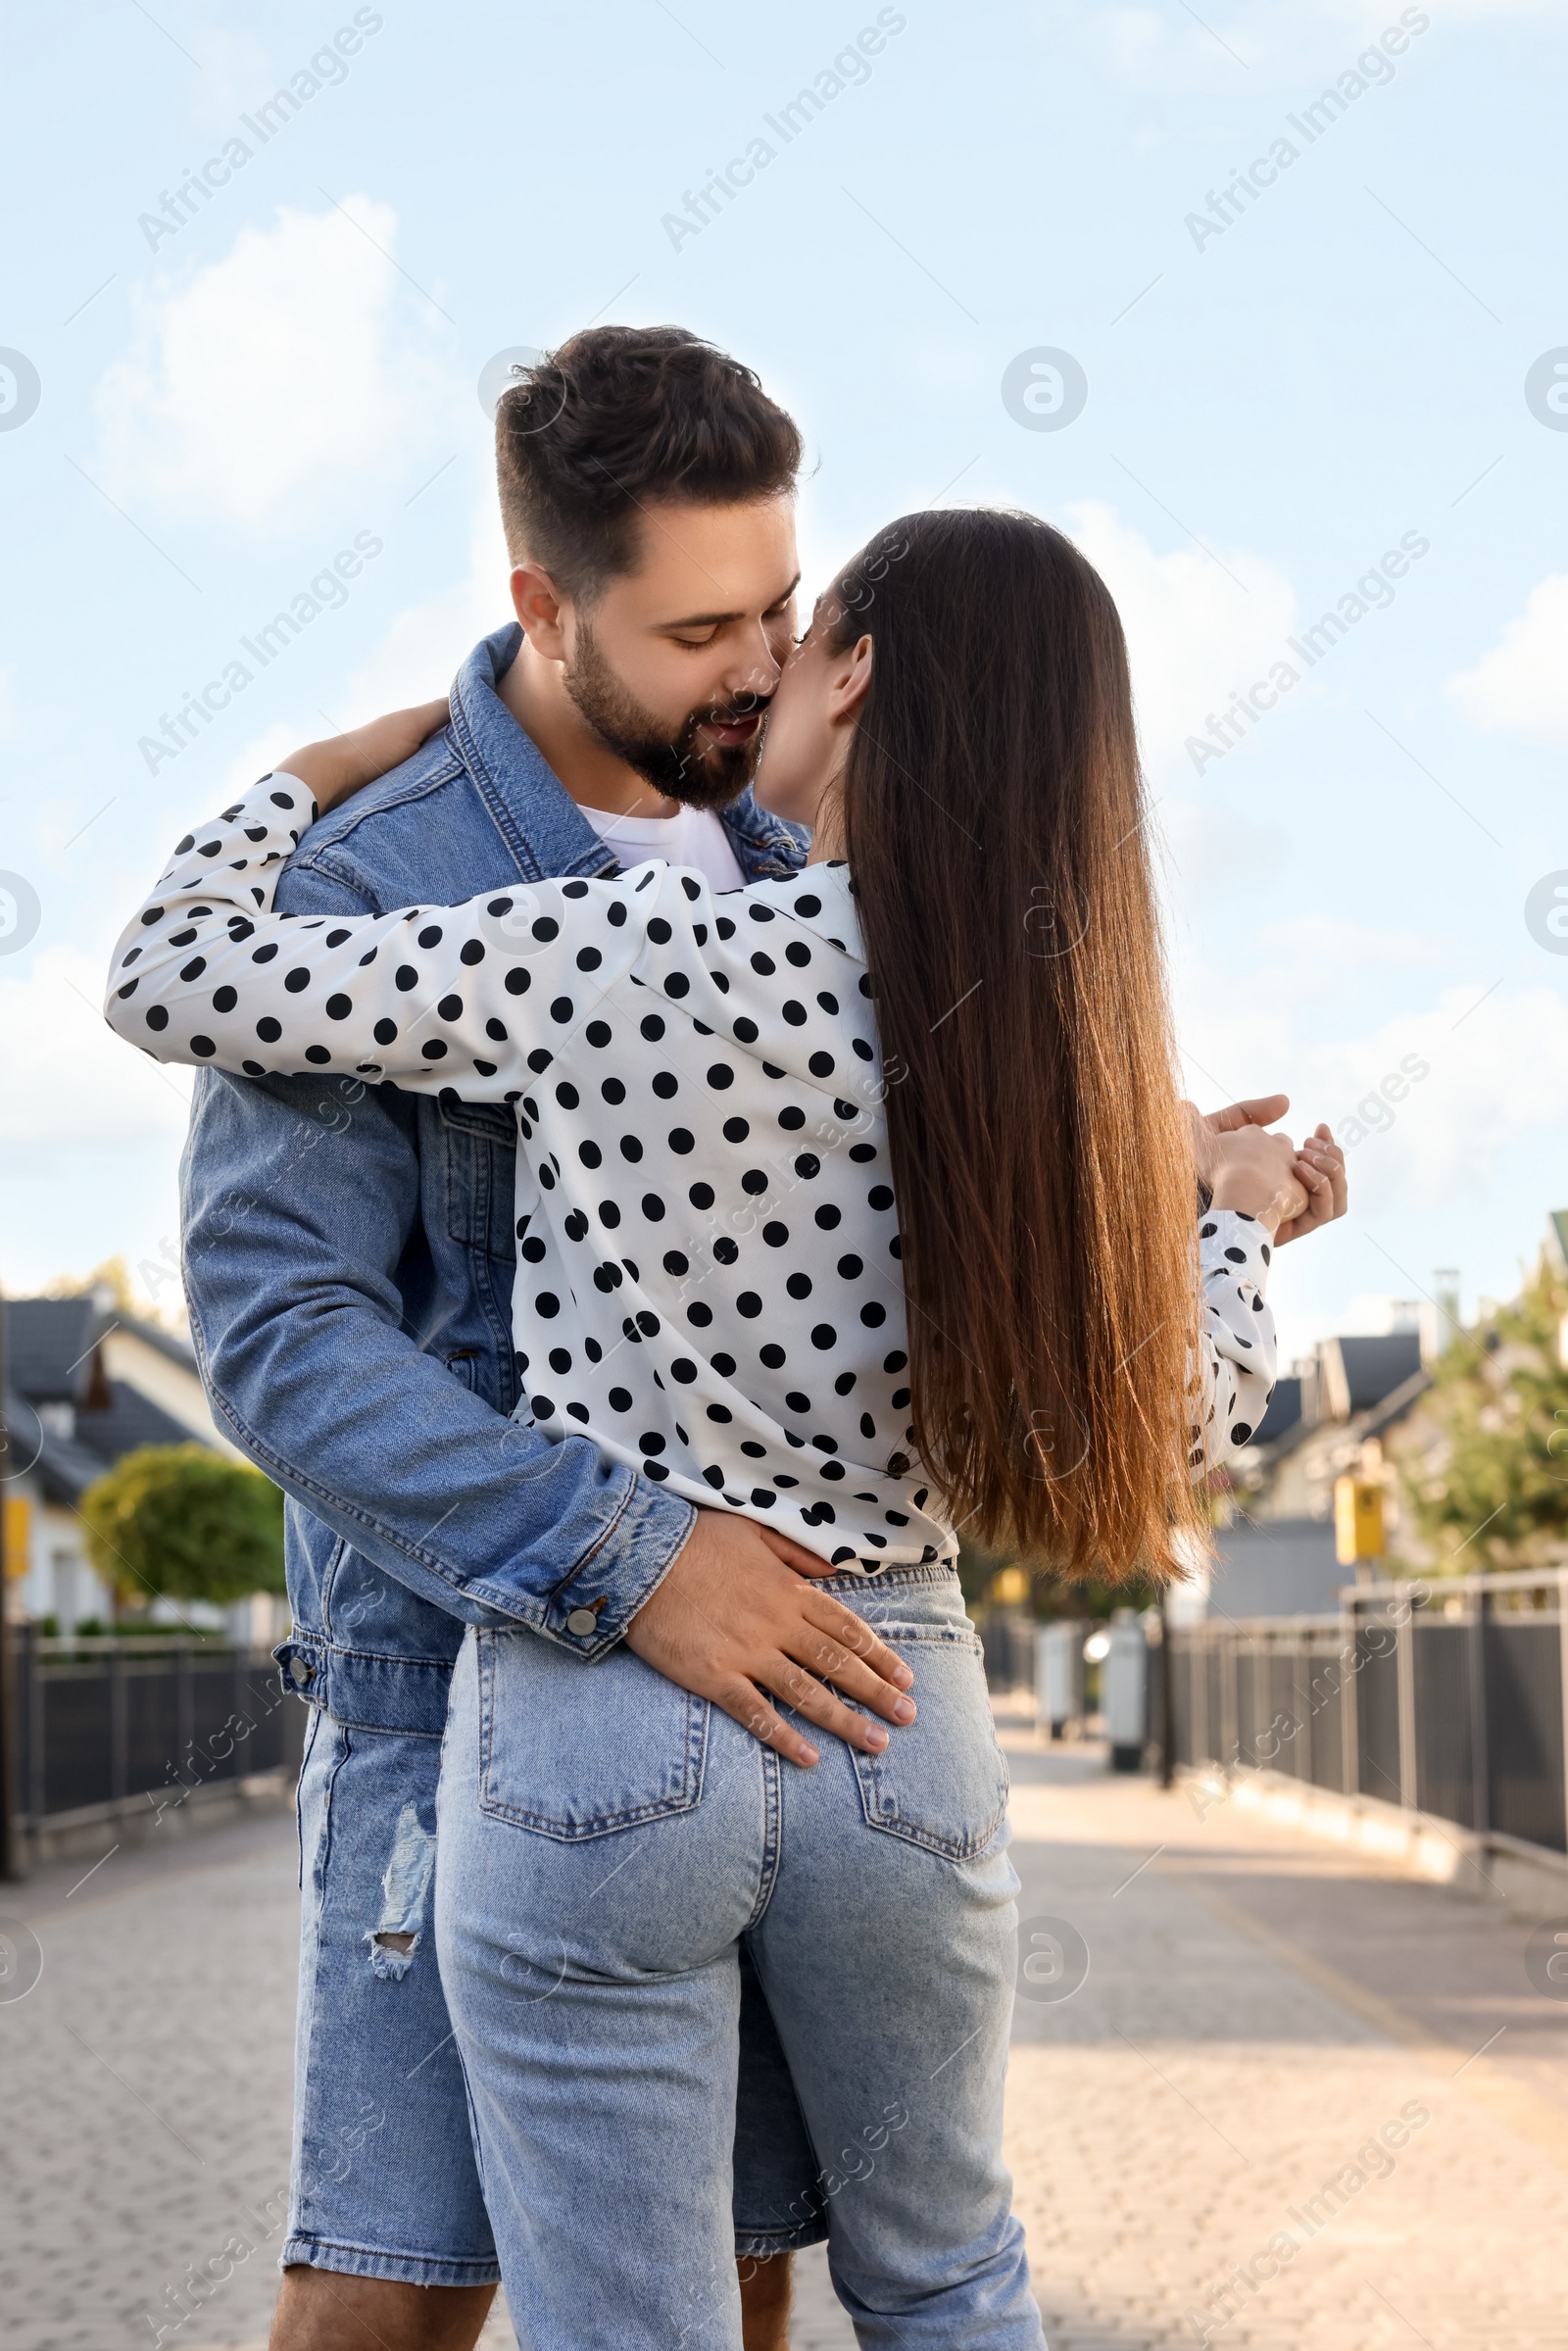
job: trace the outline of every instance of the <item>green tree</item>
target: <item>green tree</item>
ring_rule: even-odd
[[[258,1592],[283,1591],[283,1495],[261,1472],[195,1443],[174,1445],[141,1447],[126,1454],[86,1492],[81,1505],[93,1567],[122,1599],[144,1602],[159,1594],[222,1604]]]
[[[1399,1478],[1420,1533],[1431,1546],[1437,1574],[1536,1568],[1561,1557],[1568,1541],[1568,1373],[1559,1362],[1559,1334],[1568,1299],[1562,1279],[1545,1262],[1520,1297],[1477,1330],[1456,1335],[1434,1366],[1434,1385],[1409,1432],[1394,1447]]]

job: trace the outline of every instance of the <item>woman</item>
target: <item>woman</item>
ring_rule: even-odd
[[[786,1779],[772,1751],[619,1647],[594,1668],[532,1634],[470,1634],[455,1682],[442,1782],[437,1935],[514,2320],[533,2346],[730,2346],[738,2340],[727,2197],[740,1942],[760,1971],[831,2195],[834,2280],[865,2343],[1035,2346],[1042,2338],[998,2151],[1014,1931],[1002,1767],[955,1566],[960,1530],[1088,1572],[1165,1575],[1200,1529],[1189,1479],[1262,1417],[1274,1363],[1263,1283],[1295,1154],[1282,1137],[1233,1136],[1193,1253],[1194,1161],[1176,1097],[1122,635],[1103,584],[1064,538],[1026,516],[934,513],[883,531],[826,597],[772,704],[760,794],[816,828],[810,869],[714,901],[701,876],[652,863],[612,881],[550,883],[451,908],[307,923],[270,914],[270,882],[313,814],[308,785],[277,774],[186,841],[116,957],[109,1018],[146,1051],[252,1072],[318,1068],[516,1105],[519,1259],[514,1320],[533,1423],[563,1443],[585,1440],[699,1504],[749,1513],[912,1665],[918,1718]],[[849,1650],[825,1639],[822,1671],[855,1693]]]

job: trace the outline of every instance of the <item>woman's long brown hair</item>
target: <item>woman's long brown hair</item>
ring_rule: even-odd
[[[1028,514],[951,511],[908,515],[881,532],[840,577],[821,617],[833,650],[872,637],[872,678],[844,777],[845,832],[874,992],[908,1316],[914,1444],[965,1536],[1084,1576],[1169,1575],[1203,1541],[1189,1472],[1198,1330],[1194,1167],[1180,1105],[1123,630],[1104,583],[1067,538]]]

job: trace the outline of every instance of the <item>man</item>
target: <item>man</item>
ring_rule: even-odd
[[[467,2351],[499,2276],[472,2153],[464,2088],[429,1938],[435,1789],[450,1670],[466,1622],[524,1625],[591,1659],[622,1637],[673,1680],[718,1701],[800,1764],[816,1750],[760,1693],[861,1744],[865,1726],[806,1671],[795,1578],[751,1522],[696,1512],[576,1440],[553,1446],[509,1416],[520,1394],[511,1338],[514,1134],[510,1110],[309,1079],[252,1081],[202,1072],[184,1169],[187,1285],[196,1346],[220,1422],[287,1492],[292,1634],[278,1656],[313,1709],[300,1795],[303,1916],[293,2198],[272,2351],[379,2344],[387,2351]],[[600,328],[579,335],[505,396],[498,413],[498,466],[517,622],[480,644],[459,671],[444,731],[305,838],[277,891],[278,906],[304,918],[449,902],[542,875],[595,874],[658,854],[703,867],[721,889],[796,866],[803,843],[750,799],[762,714],[794,633],[796,427],[740,366],[681,330]],[[736,2153],[736,2217],[748,2351],[785,2342],[788,2250],[825,2235],[813,2160],[766,2010],[753,1982],[746,1998]]]

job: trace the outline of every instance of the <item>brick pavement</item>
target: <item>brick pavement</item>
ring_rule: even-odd
[[[1525,1925],[1225,1804],[1200,1815],[1187,1797],[1106,1775],[1098,1757],[1009,1736],[1023,1920],[1063,1920],[1088,1946],[1089,1976],[1067,2001],[1019,2001],[1009,2097],[1009,2153],[1053,2351],[1149,2351],[1199,2339],[1188,2314],[1206,2305],[1222,2351],[1379,2351],[1425,2342],[1432,2351],[1568,2351],[1568,2007],[1534,1994],[1523,1971]],[[29,1921],[43,1950],[44,1974],[25,2001],[0,2005],[0,2110],[7,2120],[0,2195],[0,2327],[10,2351],[116,2351],[150,2342],[184,2276],[236,2237],[257,2247],[167,2342],[180,2351],[258,2351],[274,2290],[268,2231],[286,2167],[295,1913],[291,1825],[263,1821],[164,1855],[118,1854],[73,1892],[81,1865],[0,1890],[0,1910]],[[818,2254],[801,2265],[795,2351],[842,2351],[852,2339]],[[1404,2108],[1428,2114],[1397,2149],[1354,2160]],[[497,2318],[485,2351],[513,2339]]]
[[[1009,2154],[1053,2351],[1140,2351],[1200,2340],[1195,2310],[1214,2325],[1214,2342],[1300,2351],[1373,2351],[1424,2341],[1435,2351],[1553,2351],[1568,2338],[1568,2007],[1533,1993],[1523,1964],[1529,1926],[1223,1803],[1202,1817],[1181,1790],[1165,1796],[1143,1781],[1080,1780],[1086,1762],[1033,1751],[1015,1752],[1013,1821],[1025,1925],[1032,1905],[1069,1921],[1088,1943],[1091,1970],[1080,1991],[1058,2006],[1018,2003],[1009,2089]],[[1399,2146],[1355,2159],[1404,2110],[1431,2115]]]

